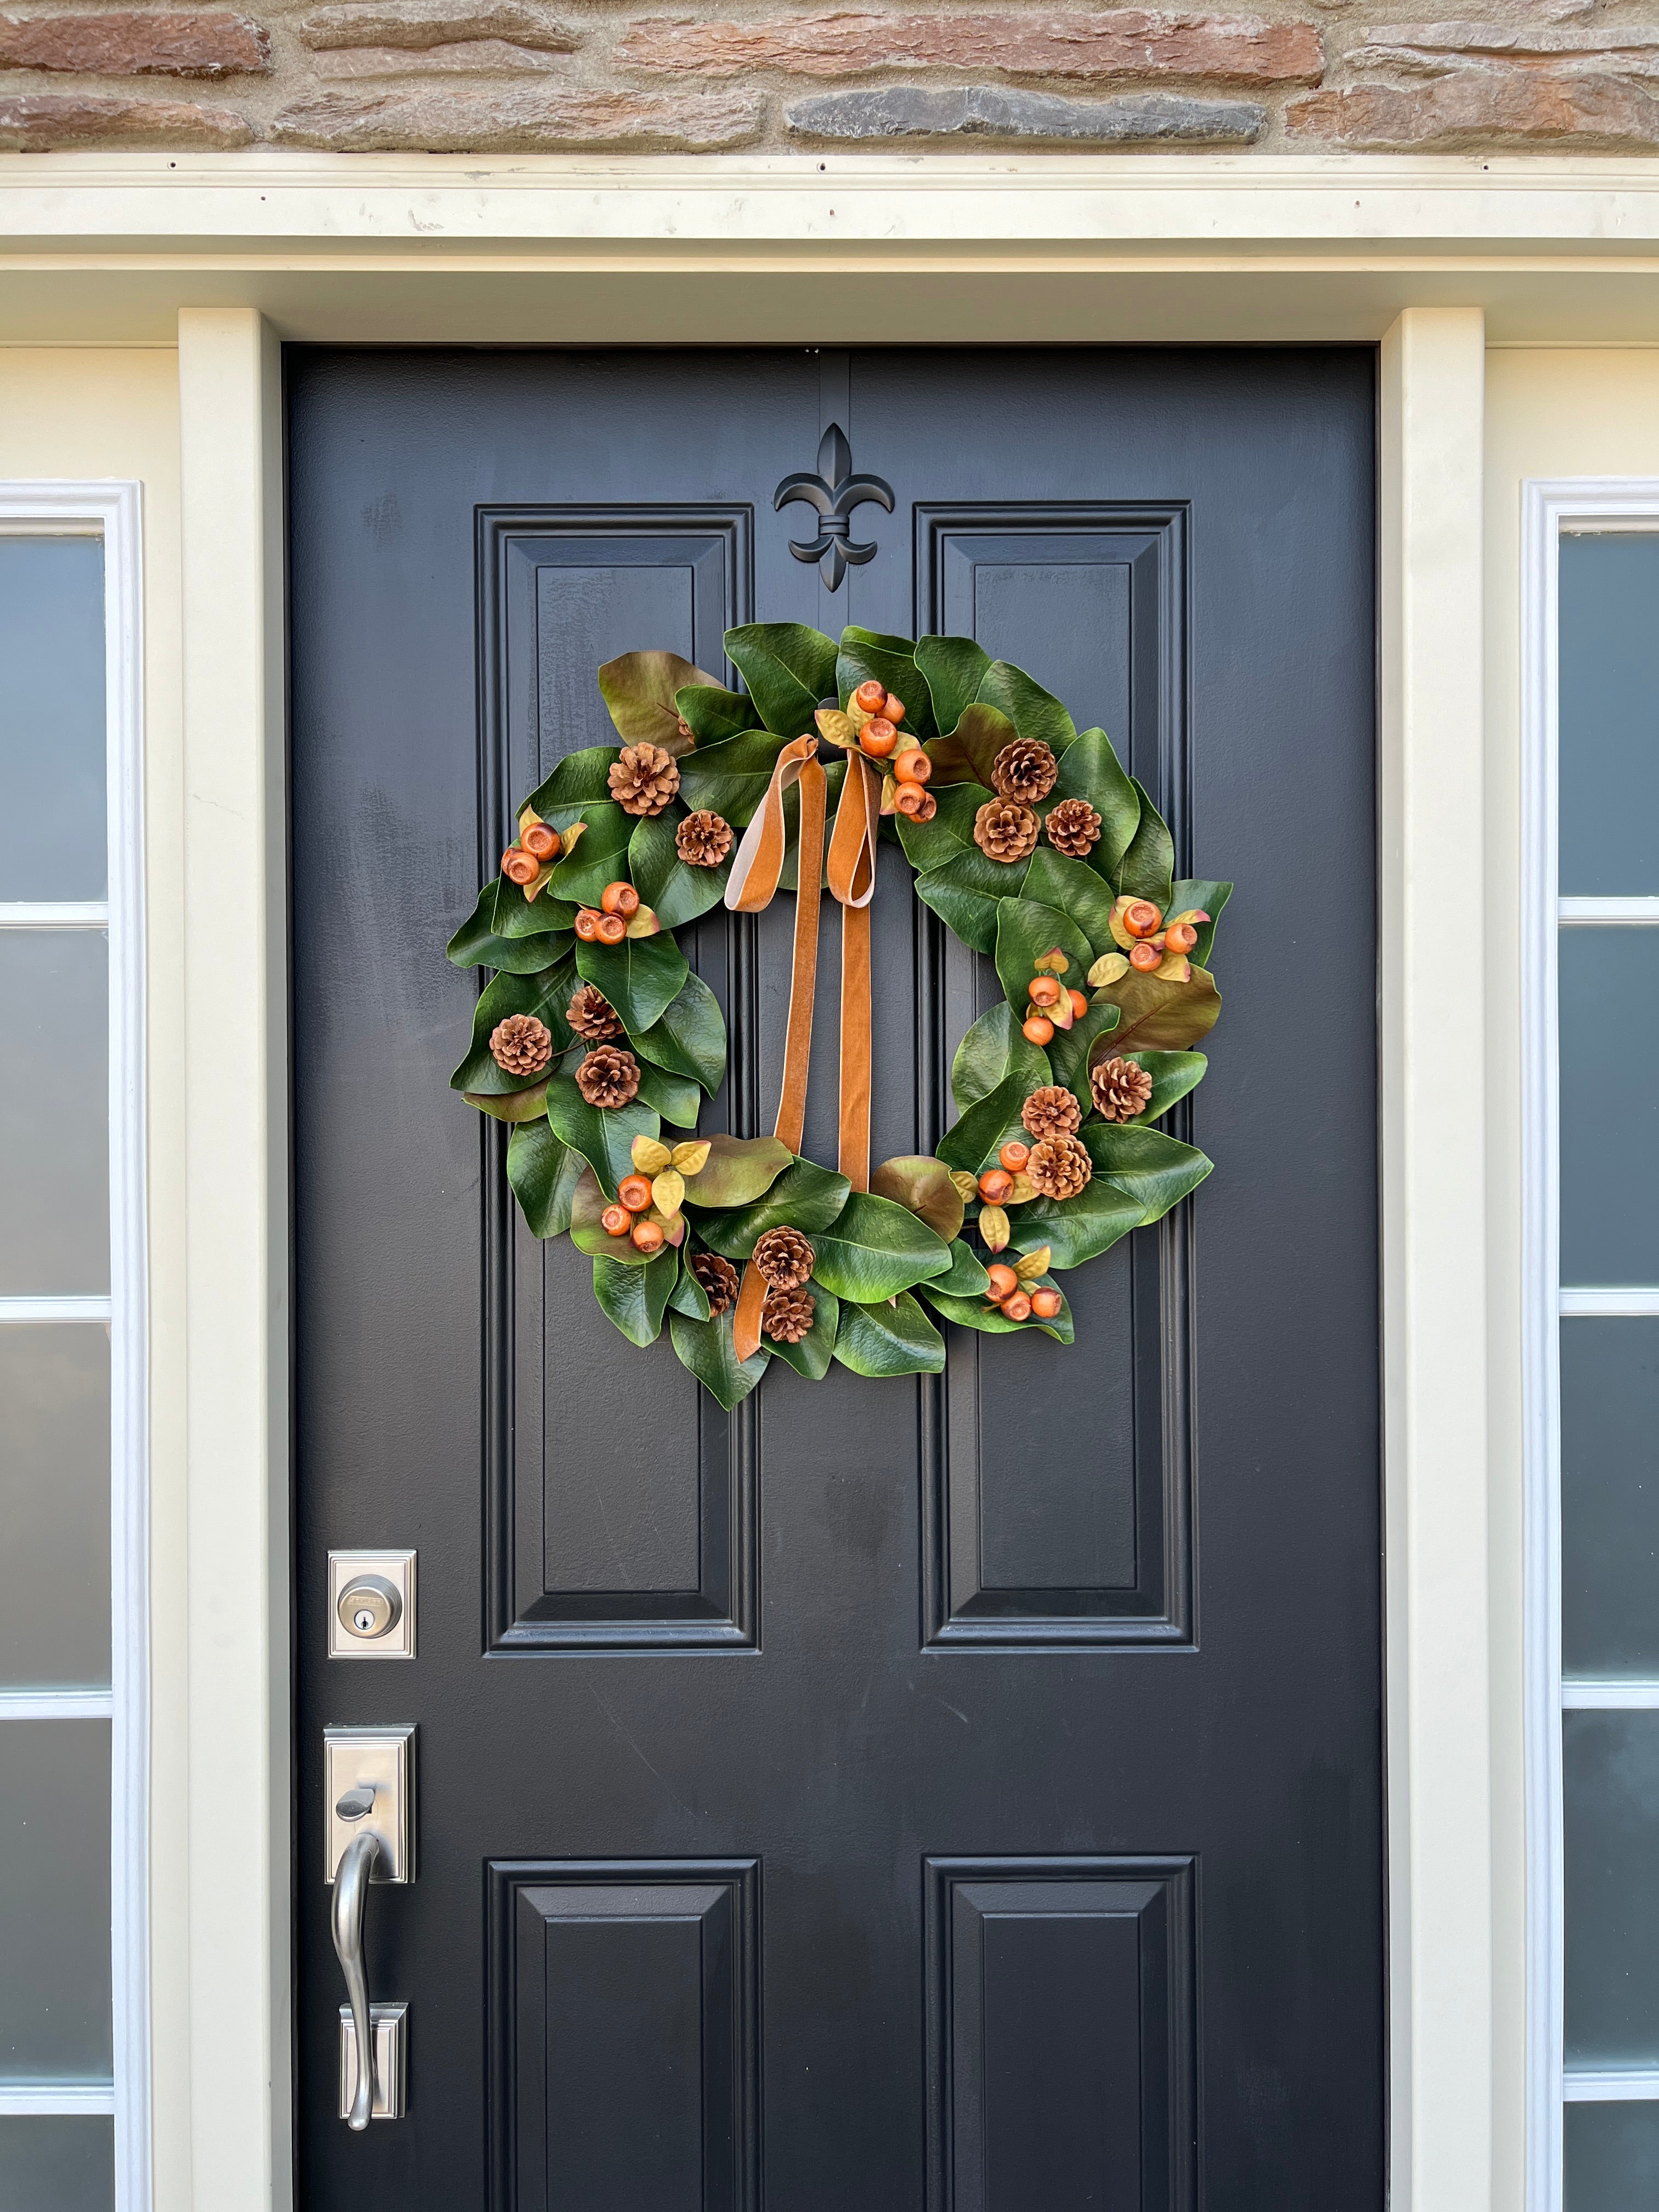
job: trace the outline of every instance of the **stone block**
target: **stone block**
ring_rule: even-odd
[[[107,76],[154,74],[211,78],[232,73],[260,73],[270,68],[269,37],[261,23],[229,12],[112,12],[0,17],[0,66]]]
[[[562,53],[533,49],[488,39],[419,49],[389,47],[354,47],[316,52],[313,64],[317,77],[325,81],[352,81],[416,75],[496,75],[533,74],[565,70],[568,65]]]
[[[25,153],[94,148],[223,149],[249,145],[257,135],[245,118],[228,110],[184,102],[70,93],[30,94],[0,100],[0,150]]]
[[[748,89],[712,94],[659,95],[627,92],[555,91],[514,87],[491,92],[425,91],[358,98],[331,94],[283,110],[268,133],[279,144],[349,151],[392,150],[477,152],[611,148],[691,151],[748,145],[760,134],[763,109],[762,95]]]
[[[797,136],[831,142],[981,137],[1010,143],[1239,144],[1252,142],[1262,130],[1266,112],[1260,105],[1239,100],[1206,100],[1166,94],[1130,94],[1113,100],[1089,101],[985,85],[945,88],[900,85],[814,95],[787,109],[787,128]]]
[[[317,50],[367,47],[423,49],[490,39],[544,52],[571,52],[581,42],[580,32],[533,0],[480,0],[471,7],[463,0],[343,0],[343,4],[327,6],[306,15],[296,26],[302,44]]]
[[[1565,145],[1606,149],[1649,148],[1659,143],[1659,100],[1639,85],[1607,74],[1572,74],[1528,67],[1471,67],[1433,81],[1404,87],[1381,85],[1322,90],[1289,103],[1286,128],[1293,141],[1322,140],[1356,149],[1401,150],[1426,146],[1443,148]]]

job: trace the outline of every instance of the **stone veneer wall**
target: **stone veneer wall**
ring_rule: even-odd
[[[624,0],[276,0],[253,15],[206,9],[37,8],[0,15],[0,149],[299,148],[463,152],[959,147],[1323,149],[1644,149],[1659,145],[1659,21],[1640,20],[1626,0],[1489,0],[1482,15],[1455,21],[1386,20],[1387,0],[1266,0],[1266,15],[1180,14],[1115,8],[917,4],[851,9],[758,0],[708,0],[705,14]]]

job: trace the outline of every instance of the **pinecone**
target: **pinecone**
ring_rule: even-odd
[[[793,1344],[799,1341],[811,1330],[817,1304],[811,1292],[799,1286],[769,1288],[763,1307],[762,1325],[763,1334],[778,1341]]]
[[[499,1067],[512,1075],[538,1075],[549,1066],[553,1055],[553,1033],[538,1018],[525,1013],[507,1017],[490,1032],[489,1049]]]
[[[1153,1086],[1152,1077],[1140,1066],[1119,1056],[1096,1064],[1090,1071],[1090,1084],[1094,1103],[1107,1122],[1127,1121],[1141,1112],[1151,1100]]]
[[[1045,825],[1049,842],[1057,851],[1069,857],[1085,859],[1102,833],[1102,817],[1085,799],[1074,798],[1060,801],[1049,811]]]
[[[1060,1135],[1040,1140],[1032,1149],[1025,1170],[1038,1194],[1059,1201],[1076,1196],[1092,1178],[1092,1163],[1087,1150],[1075,1136]]]
[[[570,1001],[566,1018],[570,1029],[578,1036],[593,1044],[616,1039],[624,1032],[622,1021],[599,989],[591,985],[582,985]]]
[[[624,746],[607,774],[611,794],[629,815],[652,817],[660,813],[677,794],[681,776],[676,760],[665,750],[644,741],[636,745]]]
[[[755,1266],[769,1284],[778,1289],[790,1289],[805,1284],[811,1273],[816,1256],[811,1244],[800,1231],[784,1224],[764,1233],[756,1243],[752,1256]]]
[[[717,811],[699,809],[679,823],[675,836],[678,857],[689,866],[715,868],[725,860],[732,848],[734,836],[731,827]]]
[[[1000,750],[993,761],[991,771],[992,787],[1000,798],[1034,805],[1046,798],[1054,787],[1059,769],[1056,757],[1049,745],[1042,740],[1019,738]]]
[[[575,1079],[583,1099],[592,1106],[603,1109],[617,1108],[629,1103],[638,1092],[641,1072],[632,1052],[611,1045],[602,1045],[589,1053],[575,1069]]]
[[[732,1307],[739,1293],[739,1279],[738,1271],[728,1260],[710,1252],[699,1252],[690,1261],[691,1273],[708,1297],[711,1318],[717,1318]]]
[[[977,845],[992,860],[1010,862],[1025,859],[1036,847],[1039,832],[1038,818],[1030,808],[1016,801],[998,798],[981,805],[975,814],[973,834]]]
[[[1082,1112],[1078,1100],[1070,1090],[1060,1085],[1046,1085],[1033,1091],[1025,1100],[1021,1116],[1024,1127],[1035,1140],[1052,1139],[1072,1136],[1080,1125]]]

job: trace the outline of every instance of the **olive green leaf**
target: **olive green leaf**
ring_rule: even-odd
[[[600,990],[632,1036],[649,1030],[666,1012],[684,986],[690,971],[686,959],[670,933],[623,940],[616,945],[577,941],[576,969],[582,980]]]
[[[609,799],[609,770],[617,759],[619,748],[614,746],[589,747],[565,756],[525,803],[544,819],[554,819],[555,809],[586,805],[588,802]],[[562,829],[564,823],[556,821],[554,825]]]
[[[711,1137],[708,1158],[699,1174],[686,1184],[686,1204],[712,1212],[748,1206],[767,1192],[795,1157],[775,1138],[738,1139],[724,1133]]]
[[[971,781],[988,787],[991,785],[991,769],[996,755],[1018,735],[1013,723],[994,705],[977,702],[965,708],[952,732],[926,741],[925,749],[934,763],[933,783],[936,787]]]
[[[907,1208],[947,1243],[958,1236],[963,1218],[964,1201],[951,1182],[947,1166],[932,1156],[896,1156],[881,1164],[871,1175],[870,1190]]]
[[[711,1317],[708,1300],[706,1293],[691,1271],[689,1243],[682,1252],[683,1263],[667,1303],[672,1310],[698,1322],[707,1322]]]
[[[463,1092],[464,1101],[491,1118],[510,1124],[527,1123],[544,1115],[547,1082],[544,1078],[529,1089],[504,1096],[493,1096],[475,1092]]]
[[[1152,1078],[1153,1090],[1146,1108],[1123,1127],[1145,1127],[1158,1121],[1178,1100],[1194,1090],[1207,1071],[1207,1059],[1202,1053],[1138,1051],[1125,1055]],[[1115,1039],[1101,1043],[1090,1055],[1091,1066],[1118,1052]]]
[[[604,890],[611,882],[626,878],[628,847],[635,820],[613,801],[588,805],[582,816],[588,827],[571,854],[555,864],[549,887],[556,896],[580,904],[597,905]]]
[[[835,690],[836,647],[828,636],[803,624],[748,624],[728,630],[725,635],[726,653],[741,673],[766,728],[789,740],[812,728],[817,706]]]
[[[751,1392],[765,1372],[769,1354],[764,1348],[740,1364],[736,1358],[731,1310],[714,1320],[699,1322],[676,1310],[670,1316],[670,1332],[674,1351],[688,1370],[708,1389],[722,1407],[729,1413]]]
[[[601,1254],[592,1260],[593,1290],[598,1303],[621,1333],[636,1346],[646,1346],[655,1341],[660,1332],[665,1310],[679,1273],[681,1255],[673,1246],[665,1246],[642,1267],[630,1267]]]
[[[976,1177],[987,1168],[995,1164],[1001,1146],[1012,1139],[1026,1140],[1020,1112],[1032,1088],[1024,1067],[1016,1066],[990,1091],[975,1103],[939,1140],[936,1155],[947,1167],[962,1170]]]
[[[899,1293],[892,1304],[842,1302],[834,1357],[854,1373],[874,1377],[887,1377],[910,1373],[940,1373],[945,1364],[945,1343],[915,1299],[907,1292]]]
[[[759,805],[771,780],[781,744],[776,735],[753,732],[731,738],[691,754],[682,765],[679,796],[688,809],[714,811],[736,828],[746,826]]]
[[[1140,818],[1140,798],[1137,787],[1123,769],[1105,732],[1097,727],[1081,732],[1061,757],[1055,786],[1042,810],[1045,815],[1061,801],[1076,797],[1087,800],[1102,815],[1102,834],[1088,856],[1088,866],[1115,884],[1124,857],[1134,839]]]
[[[1141,811],[1133,839],[1124,854],[1116,878],[1119,893],[1153,901],[1166,915],[1170,908],[1172,888],[1173,842],[1170,831],[1139,781],[1133,784]]]
[[[554,1238],[569,1230],[573,1194],[579,1178],[586,1170],[581,1156],[569,1149],[547,1123],[544,1115],[514,1127],[508,1141],[507,1176],[532,1236],[544,1240]]]
[[[698,1237],[712,1250],[733,1261],[747,1261],[759,1237],[778,1225],[791,1225],[810,1238],[833,1224],[844,1207],[851,1188],[848,1178],[806,1159],[795,1158],[758,1199],[735,1209],[700,1213],[697,1226]],[[704,1178],[701,1175],[687,1185],[687,1199],[695,1201]]]
[[[664,929],[673,930],[696,919],[720,902],[730,869],[731,857],[717,867],[691,866],[679,858],[676,840],[677,825],[685,818],[685,810],[677,804],[658,816],[641,818],[633,830],[628,850],[628,875],[644,902],[654,911]]]
[[[602,665],[598,672],[599,686],[612,720],[625,744],[649,742],[677,756],[689,750],[691,741],[682,736],[676,692],[687,686],[715,688],[715,681],[696,665],[669,652],[648,650],[630,653]]]
[[[994,707],[1010,720],[1021,738],[1047,743],[1057,755],[1062,754],[1078,735],[1072,717],[1061,702],[1033,680],[1026,672],[1005,660],[992,663],[982,676],[978,694],[979,702]]]
[[[1158,1219],[1189,1194],[1211,1171],[1213,1164],[1201,1152],[1155,1129],[1095,1122],[1086,1125],[1081,1135],[1094,1164],[1097,1179],[1103,1177],[1140,1206],[1142,1226]]]
[[[1119,1049],[1114,1033],[1121,1019],[1121,1009],[1110,1000],[1095,999],[1069,1031],[1057,1032],[1048,1051],[1055,1081],[1073,1092],[1085,1116],[1092,1110],[1093,1103],[1088,1080],[1088,1068],[1093,1059],[1107,1056]],[[1102,1039],[1112,1036],[1110,1046],[1102,1044]]]
[[[1099,1000],[1119,1006],[1122,1018],[1114,1036],[1114,1048],[1120,1053],[1143,1050],[1180,1050],[1199,1042],[1216,1024],[1222,1003],[1211,974],[1194,965],[1188,982],[1181,983],[1131,970],[1099,993]]]
[[[1171,885],[1170,915],[1194,908],[1209,914],[1210,921],[1197,925],[1197,943],[1189,957],[1194,965],[1208,966],[1218,923],[1233,888],[1231,883],[1201,879],[1179,879]]]
[[[1110,888],[1097,872],[1079,860],[1060,854],[1046,845],[1039,845],[1030,860],[1021,896],[1046,904],[1066,915],[1086,937],[1092,955],[1113,948],[1114,941],[1109,924],[1115,901]],[[1085,988],[1083,976],[1072,972],[1065,977],[1068,984]]]
[[[978,697],[980,685],[991,664],[988,654],[972,639],[936,635],[917,641],[913,656],[928,686],[934,726],[941,734],[953,734],[965,709]]]
[[[1040,1197],[1022,1206],[1013,1225],[1013,1246],[1018,1253],[1034,1251],[1046,1244],[1051,1248],[1051,1266],[1057,1270],[1077,1267],[1097,1256],[1142,1224],[1142,1209],[1137,1197],[1116,1188],[1097,1172],[1079,1194],[1062,1202]]]
[[[906,711],[901,727],[922,739],[934,733],[930,694],[925,681],[919,677],[911,641],[848,625],[842,631],[836,669],[836,692],[843,708],[860,682],[874,679],[904,702]]]
[[[1074,1325],[1069,1304],[1063,1298],[1060,1314],[1050,1319],[1030,1318],[1018,1323],[981,1298],[944,1294],[937,1285],[922,1285],[921,1292],[944,1318],[981,1333],[993,1334],[1025,1333],[1039,1330],[1065,1346],[1074,1341]]]
[[[565,1144],[580,1153],[592,1169],[608,1201],[615,1200],[620,1179],[632,1172],[631,1146],[635,1135],[659,1136],[660,1125],[657,1112],[639,1098],[618,1108],[601,1109],[587,1104],[571,1074],[560,1073],[548,1083],[547,1113],[551,1127]]]
[[[973,837],[974,819],[980,807],[990,801],[993,793],[977,782],[969,781],[946,785],[932,792],[936,802],[936,814],[925,823],[900,814],[893,817],[899,840],[911,866],[920,873],[938,868],[963,854],[977,851]]]
[[[574,908],[546,896],[527,906],[518,885],[508,885],[527,913],[537,915],[538,930],[509,936],[496,933],[495,917],[498,893],[506,878],[496,878],[483,886],[472,914],[448,941],[446,957],[459,968],[485,966],[503,972],[526,974],[544,969],[570,949],[568,942],[555,942],[574,919]]]
[[[786,1362],[809,1380],[820,1380],[827,1371],[836,1346],[841,1310],[839,1300],[814,1279],[808,1286],[816,1304],[812,1325],[807,1334],[793,1345],[767,1337],[766,1347],[771,1355]]]
[[[702,1091],[695,1081],[647,1062],[641,1064],[637,1096],[655,1109],[664,1121],[681,1128],[695,1128],[702,1102]]]
[[[678,714],[691,727],[699,748],[757,728],[760,720],[750,698],[713,684],[686,687],[675,696]]]
[[[1024,1083],[1021,1097],[1053,1082],[1049,1053],[1024,1038],[1018,1017],[1006,1001],[1000,1001],[972,1024],[961,1040],[953,1060],[951,1079],[953,1097],[959,1113],[963,1114],[1010,1076],[1018,1074]],[[1057,1033],[1054,1043],[1060,1043],[1062,1033]]]
[[[706,982],[694,973],[688,973],[685,981],[657,1022],[646,1030],[630,1034],[630,1041],[638,1056],[678,1074],[692,1077],[712,1094],[724,1078],[727,1036],[718,1001]]]
[[[985,1267],[964,1242],[958,1238],[951,1243],[951,1267],[946,1274],[930,1279],[921,1286],[923,1294],[932,1302],[942,1296],[961,1298],[982,1298],[988,1289],[988,1276]]]
[[[888,1298],[925,1278],[945,1273],[951,1264],[946,1243],[902,1205],[867,1193],[853,1193],[830,1229],[813,1234],[816,1278],[842,1299],[867,1302]]]
[[[916,896],[934,910],[957,937],[973,949],[990,955],[995,950],[999,902],[1018,894],[1023,885],[1029,863],[1024,860],[1006,863],[992,860],[975,847],[915,878]]]
[[[551,1030],[554,1057],[568,1048],[572,1036],[563,1016],[574,987],[574,968],[568,957],[531,975],[501,973],[486,987],[476,1003],[469,1051],[451,1077],[451,1087],[469,1093],[496,1097],[522,1091],[543,1077],[526,1078],[501,1070],[490,1052],[488,1041],[495,1026],[510,1016],[522,1013],[539,1019]]]
[[[1081,988],[1094,953],[1081,929],[1057,908],[1023,896],[1003,899],[999,904],[995,958],[999,978],[1011,1006],[1023,1020],[1031,1009],[1027,987],[1035,976],[1036,960],[1052,949],[1058,949],[1070,964],[1059,973],[1063,987]]]

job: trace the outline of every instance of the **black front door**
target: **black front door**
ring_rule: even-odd
[[[1358,350],[297,354],[290,368],[297,1372],[297,1996],[303,2205],[463,2212],[1358,2212],[1383,2201],[1383,2022],[1373,881],[1373,374],[1362,352]],[[507,842],[510,809],[568,750],[614,740],[593,672],[629,649],[665,647],[728,681],[721,632],[750,620],[975,635],[1108,731],[1173,826],[1177,872],[1237,880],[1214,957],[1225,1004],[1204,1087],[1175,1120],[1218,1164],[1199,1195],[1072,1278],[1076,1346],[951,1329],[942,1377],[807,1382],[779,1362],[731,1416],[659,1345],[632,1348],[594,1305],[582,1255],[530,1238],[508,1202],[501,1136],[449,1091],[477,986],[442,951]],[[368,1898],[371,1994],[408,2002],[408,2114],[352,2134],[337,2117],[341,1983],[323,1879],[325,1726],[416,1723],[417,1878]],[[915,898],[902,860],[884,848],[875,908],[874,1158],[930,1149],[948,1120],[950,1051],[997,983]],[[732,1067],[704,1128],[769,1131],[781,1059],[793,901],[750,920],[715,911],[682,939],[727,1010]],[[835,420],[897,501],[854,520],[879,550],[837,591],[788,550],[811,518],[772,499]],[[329,1551],[378,1546],[418,1554],[413,1662],[328,1658]],[[835,909],[827,905],[807,1154],[835,1160]]]

